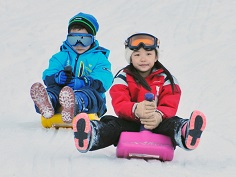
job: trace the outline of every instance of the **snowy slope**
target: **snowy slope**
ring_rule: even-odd
[[[236,97],[236,62],[235,58],[236,38],[236,2],[232,0],[194,0],[190,1],[178,0],[153,0],[139,1],[131,0],[107,1],[103,0],[97,1],[88,0],[84,1],[42,0],[38,1],[30,0],[19,1],[15,0],[2,1],[0,3],[0,54],[1,58],[0,73],[1,90],[0,95],[1,112],[0,121],[0,177],[61,177],[90,176],[139,177],[144,176],[181,177],[220,176],[231,177],[236,176],[236,157],[235,153],[236,143],[235,133]],[[61,43],[66,38],[68,19],[80,11],[94,14],[98,19],[100,26],[97,38],[102,46],[107,47],[111,50],[110,60],[112,64],[113,74],[126,64],[123,42],[131,34],[135,32],[151,32],[161,39],[161,61],[179,81],[183,92],[179,108],[178,115],[187,118],[193,109],[199,109],[206,114],[208,122],[206,130],[202,138],[199,148],[189,153],[177,147],[173,161],[164,163],[154,160],[148,162],[135,159],[117,159],[115,155],[116,149],[112,146],[98,151],[81,154],[74,147],[72,130],[66,129],[55,130],[42,128],[40,124],[40,116],[35,113],[32,100],[29,95],[30,86],[37,81],[41,81],[42,71],[47,67],[50,56],[58,51]],[[114,114],[110,103],[110,99],[108,94],[108,114]]]

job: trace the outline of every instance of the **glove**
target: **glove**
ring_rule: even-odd
[[[55,73],[54,79],[55,77],[55,82],[60,85],[65,85],[70,82],[73,76],[72,69],[72,67],[70,66],[66,66],[65,65],[64,70],[59,71],[56,75]]]
[[[54,78],[56,83],[60,85],[64,85],[71,80],[71,76],[67,74],[64,70],[61,71],[55,74]]]
[[[141,125],[142,123],[144,126],[144,128],[151,130],[156,128],[162,121],[162,115],[158,112],[154,112],[147,118],[140,118]]]
[[[71,82],[66,85],[70,87],[74,90],[77,90],[85,86],[85,84],[84,80],[81,79],[77,77],[78,78],[74,78],[70,81]]]
[[[147,119],[149,117],[153,114],[152,113],[156,111],[156,106],[155,102],[152,102],[144,100],[144,101],[141,102],[137,104],[136,108],[134,112],[136,117],[140,119],[143,118]]]

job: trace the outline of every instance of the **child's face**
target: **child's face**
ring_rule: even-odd
[[[83,53],[89,49],[91,45],[86,47],[84,47],[80,45],[78,46],[73,46],[74,50],[76,50],[78,54],[82,54]],[[81,30],[77,29],[71,29],[70,33],[84,33],[88,34],[87,30],[85,29],[79,29]]]
[[[138,50],[133,52],[131,56],[131,61],[133,65],[139,72],[142,77],[147,77],[150,73],[152,68],[157,60],[157,56],[156,55],[155,50],[149,51],[144,50],[146,49],[141,48]]]

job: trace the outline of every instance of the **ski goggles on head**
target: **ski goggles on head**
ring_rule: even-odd
[[[84,33],[69,33],[67,36],[67,37],[66,41],[72,46],[76,46],[80,45],[84,47],[86,47],[92,44],[95,40],[94,36],[90,34]]]
[[[142,47],[146,50],[150,50],[154,49],[159,48],[159,43],[160,45],[159,39],[152,35],[145,33],[138,33],[136,34],[135,34],[129,37],[125,42],[125,47],[127,47],[132,50],[137,50],[141,48]]]

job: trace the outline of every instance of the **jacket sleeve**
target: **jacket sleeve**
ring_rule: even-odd
[[[112,99],[112,105],[116,114],[119,118],[123,118],[128,120],[137,121],[135,118],[134,113],[134,108],[135,102],[130,101],[132,100],[129,91],[129,89],[124,77],[122,75],[118,75],[114,80],[113,84],[109,92]]]
[[[54,85],[56,84],[54,79],[54,75],[60,71],[63,70],[65,65],[66,65],[67,57],[66,53],[64,52],[60,52],[52,56],[50,60],[49,59],[49,64],[48,68],[44,70],[42,77],[42,79],[47,86]]]
[[[54,76],[55,78],[55,74],[54,74],[50,76],[46,76],[44,80],[43,80],[45,85],[48,87],[54,85],[58,85],[55,81]]]

